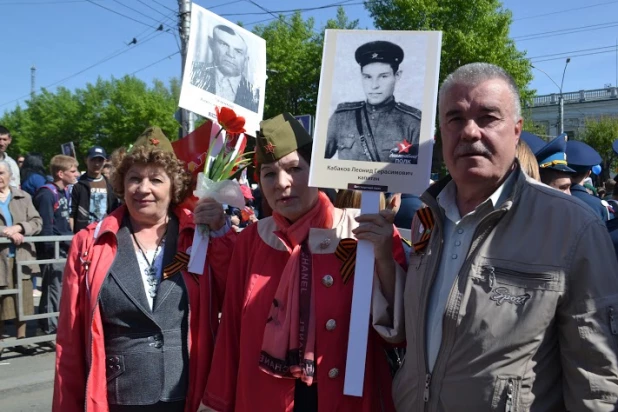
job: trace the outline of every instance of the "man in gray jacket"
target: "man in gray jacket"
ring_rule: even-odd
[[[618,262],[603,222],[582,202],[530,179],[521,170],[514,156],[522,125],[519,93],[513,80],[502,68],[484,63],[474,63],[459,68],[445,79],[439,94],[439,117],[444,159],[451,175],[427,189],[421,198],[427,207],[417,212],[412,227],[414,249],[406,278],[384,276],[376,280],[372,320],[376,330],[390,342],[407,341],[407,355],[393,382],[393,394],[397,411],[614,411],[618,398]]]

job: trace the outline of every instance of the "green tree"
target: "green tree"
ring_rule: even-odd
[[[406,0],[375,1],[368,0],[364,4],[374,21],[375,27],[384,30],[397,30],[442,31],[442,42],[439,81],[440,85],[447,75],[462,65],[474,62],[488,62],[502,67],[513,77],[519,88],[523,102],[531,101],[534,90],[527,89],[532,77],[531,64],[525,57],[525,52],[518,51],[513,40],[509,36],[509,28],[512,21],[511,11],[503,9],[502,4],[499,0]],[[438,136],[434,150],[433,171],[442,173],[442,150],[439,129],[436,128]]]
[[[518,51],[513,40],[509,36],[509,28],[512,21],[512,13],[504,8],[499,0],[392,0],[390,1],[366,1],[365,4],[377,28],[385,30],[438,30],[443,31],[440,68],[440,82],[450,73],[464,64],[481,61],[499,65],[512,75],[519,87],[524,101],[529,100],[533,95],[533,91],[527,88],[532,78],[531,64],[525,57],[525,52]]]
[[[285,111],[298,115],[303,114],[314,114],[316,110],[321,64],[324,29],[355,29],[358,25],[358,21],[351,21],[347,18],[344,9],[340,7],[337,11],[335,19],[328,20],[324,28],[318,33],[314,31],[315,21],[311,18],[304,20],[299,12],[287,17],[283,16],[267,25],[256,26],[253,32],[266,40],[268,68],[264,117],[269,118]]]
[[[54,92],[43,90],[33,98],[27,101],[25,108],[18,107],[0,117],[0,124],[6,125],[15,137],[8,153],[14,155],[33,151],[42,152],[47,160],[60,152],[60,144],[73,141],[80,160],[84,157],[88,148],[95,144],[103,146],[108,152],[133,143],[138,135],[149,125],[159,125],[172,140],[177,136],[178,124],[174,117],[177,106],[180,87],[178,79],[172,79],[168,88],[163,82],[155,80],[151,86],[134,77],[126,76],[119,79],[104,80],[98,79],[96,83],[72,91],[61,87]]]
[[[613,150],[612,145],[613,141],[618,139],[618,116],[603,116],[598,118],[587,118],[585,121],[585,130],[582,137],[582,140],[597,151],[601,156],[603,161],[601,165],[602,169],[601,177],[603,181],[613,175],[612,169],[612,164],[617,157]]]

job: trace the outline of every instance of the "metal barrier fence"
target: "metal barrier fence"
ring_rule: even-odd
[[[35,320],[59,316],[59,312],[52,312],[40,314],[28,315],[24,315],[24,310],[23,305],[24,299],[22,287],[23,275],[22,267],[27,265],[38,264],[40,265],[66,262],[66,258],[60,256],[60,242],[65,241],[72,241],[73,235],[66,235],[64,236],[32,236],[24,237],[24,243],[54,242],[54,258],[50,259],[39,259],[33,260],[15,261],[17,275],[16,284],[14,289],[0,289],[0,296],[7,295],[16,295],[18,300],[18,307],[17,320],[24,321]],[[20,345],[33,344],[55,340],[57,334],[50,334],[41,336],[27,337],[18,341],[14,339],[0,341],[0,348],[7,348]],[[12,243],[9,239],[4,238],[0,238],[0,245]]]

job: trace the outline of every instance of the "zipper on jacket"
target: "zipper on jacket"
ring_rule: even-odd
[[[614,310],[612,306],[611,306],[609,307],[608,308],[608,312],[610,323],[611,333],[614,335],[618,335],[618,328],[616,324],[616,318],[615,320]]]
[[[495,277],[496,273],[508,277],[526,280],[549,281],[553,280],[554,278],[551,274],[543,273],[527,274],[504,268],[500,268],[492,266],[484,266],[485,271],[489,272],[488,275],[488,279],[491,288],[495,282]]]
[[[430,394],[431,374],[426,374],[425,380],[424,393],[424,402],[428,402],[429,400]]]
[[[506,406],[505,411],[508,412],[512,412],[513,408],[513,400],[514,386],[514,382],[512,378],[508,378],[507,389],[507,393]]]

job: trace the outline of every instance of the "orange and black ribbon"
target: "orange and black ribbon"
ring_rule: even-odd
[[[347,238],[341,240],[336,248],[335,255],[342,263],[340,270],[343,280],[344,284],[346,284],[355,272],[356,255],[357,245],[357,241],[351,238]]]
[[[163,279],[166,279],[172,276],[178,272],[182,270],[186,270],[187,269],[190,256],[186,253],[182,252],[177,252],[173,259],[171,263],[165,266],[163,272]]]
[[[424,230],[422,235],[419,241],[414,243],[413,245],[415,252],[419,252],[426,248],[430,239],[432,230],[433,230],[435,223],[434,217],[431,211],[427,206],[418,210],[416,213],[421,223]]]

